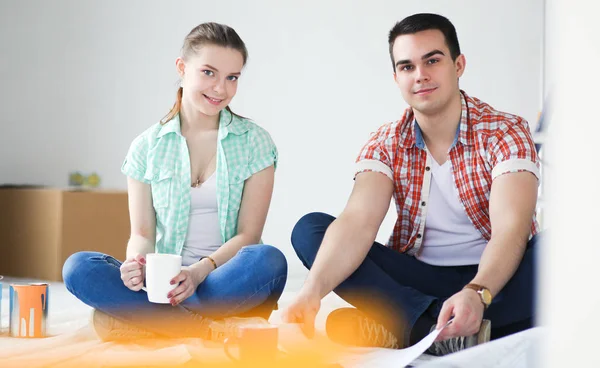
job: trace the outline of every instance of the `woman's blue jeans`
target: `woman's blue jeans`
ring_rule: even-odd
[[[235,316],[258,316],[268,319],[273,309],[277,309],[277,302],[283,291],[287,278],[287,262],[282,252],[273,246],[265,245],[253,245],[244,247],[229,261],[209,274],[199,286],[194,294],[177,306],[166,304],[156,304],[149,302],[145,291],[132,291],[125,286],[120,275],[121,262],[110,256],[96,252],[78,252],[69,257],[63,267],[63,280],[68,290],[86,304],[109,315],[137,326],[167,337],[206,337],[207,331],[203,327],[207,320]]]

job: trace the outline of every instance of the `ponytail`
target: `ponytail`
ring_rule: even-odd
[[[179,87],[176,96],[176,101],[171,109],[167,115],[161,119],[160,123],[164,125],[166,123],[175,117],[180,112],[181,106],[182,101],[183,89],[182,87]]]

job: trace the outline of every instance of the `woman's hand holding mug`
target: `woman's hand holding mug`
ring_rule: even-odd
[[[174,306],[179,304],[195,293],[197,288],[206,278],[213,269],[213,265],[203,262],[199,262],[189,267],[182,267],[181,272],[176,277],[171,280],[171,285],[179,285],[168,294],[169,302]]]
[[[139,291],[143,288],[145,276],[144,271],[144,265],[147,264],[143,254],[139,254],[132,258],[128,259],[124,262],[122,264],[120,268],[121,278],[125,286],[131,290],[135,291]]]

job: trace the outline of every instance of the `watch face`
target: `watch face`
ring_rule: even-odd
[[[492,301],[492,297],[490,291],[486,289],[482,289],[481,292],[482,299],[485,305],[490,305]]]

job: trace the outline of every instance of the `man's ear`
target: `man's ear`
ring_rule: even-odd
[[[398,75],[395,71],[393,74],[394,83],[395,82],[397,86],[400,86],[398,80]]]
[[[454,63],[456,68],[457,77],[459,78],[463,75],[466,65],[466,59],[464,55],[462,54],[458,56]]]

